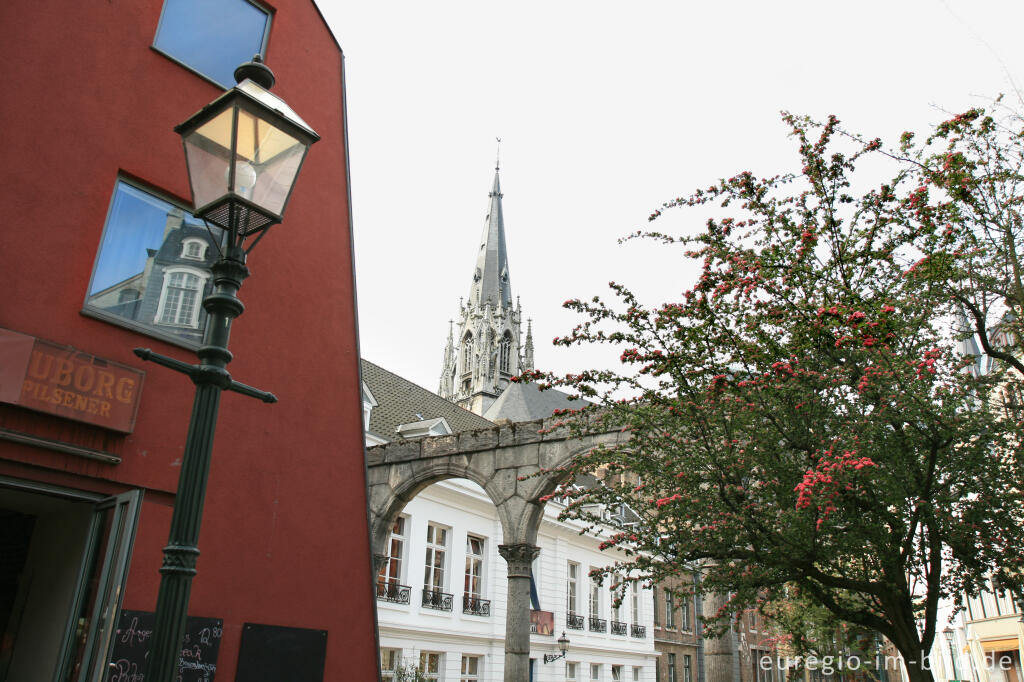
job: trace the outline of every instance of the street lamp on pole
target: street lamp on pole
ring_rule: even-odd
[[[560,654],[544,654],[544,663],[549,663],[565,657],[567,655],[568,647],[570,641],[566,636],[565,632],[563,631],[562,635],[557,641],[558,647],[559,645]]]
[[[183,141],[196,216],[223,229],[226,237],[212,271],[215,290],[202,301],[209,316],[196,366],[140,348],[133,350],[137,356],[190,376],[196,388],[167,545],[164,552],[152,647],[145,677],[152,682],[171,682],[176,679],[192,581],[199,552],[197,545],[222,390],[230,390],[271,403],[277,401],[275,395],[234,381],[226,369],[233,356],[227,347],[232,321],[245,310],[236,295],[248,273],[245,257],[271,226],[280,222],[307,151],[320,137],[282,100],[268,91],[275,83],[273,73],[257,58],[235,70],[236,85],[176,128]]]

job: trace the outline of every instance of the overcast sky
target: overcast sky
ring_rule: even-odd
[[[893,142],[903,130],[923,131],[946,117],[942,110],[961,111],[1024,83],[1024,0],[967,0],[656,2],[547,1],[489,2],[317,0],[346,56],[350,149],[361,349],[363,357],[436,392],[448,325],[469,290],[495,166],[495,137],[501,137],[501,183],[512,289],[533,324],[538,368],[563,372],[608,362],[619,353],[554,349],[550,339],[567,333],[580,319],[560,307],[564,299],[606,294],[610,279],[627,284],[650,303],[677,300],[692,281],[692,271],[678,254],[653,244],[617,244],[618,237],[647,225],[646,217],[664,201],[745,169],[763,176],[798,169],[794,146],[778,116],[781,109],[822,118],[834,112],[848,128]],[[668,231],[694,225],[682,211],[655,225]]]

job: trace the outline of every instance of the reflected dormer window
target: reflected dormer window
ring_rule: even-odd
[[[196,238],[189,238],[182,241],[182,250],[181,254],[182,258],[193,260],[205,260],[206,256],[207,245],[204,240]]]

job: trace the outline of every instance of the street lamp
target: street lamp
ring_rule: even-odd
[[[235,70],[236,85],[176,128],[183,141],[196,216],[225,230],[226,242],[211,270],[216,289],[202,301],[209,316],[202,346],[197,352],[199,365],[192,365],[140,348],[133,349],[137,356],[185,374],[197,385],[171,522],[168,545],[164,549],[152,647],[145,678],[153,682],[170,682],[177,679],[177,669],[186,622],[190,590],[199,551],[197,546],[221,391],[230,390],[271,403],[277,400],[273,394],[234,381],[225,368],[232,358],[228,345],[231,324],[245,309],[236,295],[249,272],[245,264],[247,254],[273,224],[281,221],[296,178],[310,145],[320,137],[282,100],[268,91],[274,84],[274,75],[258,57]]]
[[[567,655],[568,647],[570,641],[566,636],[564,630],[557,642],[559,646],[560,654],[556,655],[552,654],[544,654],[544,663],[549,663],[565,657]]]

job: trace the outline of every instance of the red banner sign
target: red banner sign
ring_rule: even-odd
[[[530,615],[531,631],[539,635],[553,636],[554,632],[554,613],[545,611],[531,610]]]
[[[0,328],[0,401],[126,433],[133,431],[144,377],[144,372],[72,348]]]

